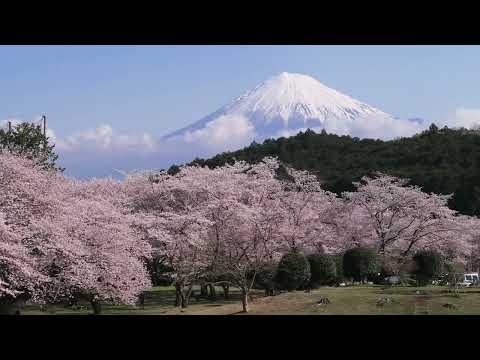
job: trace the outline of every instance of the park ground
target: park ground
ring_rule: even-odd
[[[450,288],[437,286],[416,288],[412,287],[354,286],[345,288],[325,287],[308,292],[300,291],[287,292],[271,297],[265,297],[261,291],[253,292],[253,298],[250,304],[250,314],[255,315],[461,315],[480,314],[480,288],[463,289],[459,290],[459,296],[455,295]],[[217,300],[198,299],[192,298],[188,308],[181,310],[173,306],[175,295],[174,289],[170,287],[156,287],[146,291],[144,307],[116,306],[103,305],[103,314],[108,315],[240,315],[241,305],[238,291],[232,289],[230,300],[223,299],[222,290],[218,290]],[[42,309],[37,306],[26,306],[22,311],[22,315],[74,315],[91,314],[91,308],[85,304],[75,308],[59,305],[46,307]],[[324,305],[317,304],[322,297],[327,297],[331,303]]]

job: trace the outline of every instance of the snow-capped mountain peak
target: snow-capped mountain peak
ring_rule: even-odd
[[[263,113],[268,122],[280,116],[287,125],[289,117],[300,116],[306,119],[313,118],[323,119],[331,116],[352,119],[361,115],[381,114],[388,115],[381,111],[338,92],[324,85],[317,80],[307,75],[283,72],[278,75],[269,79],[243,95],[225,107],[225,111],[245,114],[259,111]]]
[[[352,98],[326,86],[311,76],[295,73],[283,72],[261,83],[213,113],[186,127],[166,136],[166,139],[178,136],[188,136],[199,132],[205,135],[207,130],[213,128],[220,120],[222,139],[228,140],[227,131],[229,126],[228,119],[231,119],[231,127],[236,127],[240,121],[240,127],[250,134],[254,133],[254,140],[262,140],[266,138],[290,135],[307,128],[316,130],[325,129],[329,132],[364,137],[382,137],[376,134],[376,130],[391,123],[395,126],[401,121],[382,111]],[[416,125],[408,122],[409,127]]]

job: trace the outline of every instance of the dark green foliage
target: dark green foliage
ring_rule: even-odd
[[[396,275],[394,271],[388,267],[386,266],[380,265],[376,276],[373,276],[373,282],[376,284],[384,284],[386,283],[385,278],[389,277],[394,276]],[[401,274],[398,274],[402,279],[408,277],[403,271]]]
[[[378,271],[377,260],[377,255],[374,249],[358,247],[346,251],[343,257],[343,266],[344,276],[348,278],[352,278],[356,281],[363,281],[367,278],[373,278]]]
[[[308,284],[310,277],[310,265],[304,254],[300,252],[294,251],[283,256],[278,266],[275,281],[278,288],[282,290],[286,290],[290,291],[300,289]]]
[[[273,295],[275,287],[275,280],[277,269],[276,265],[268,265],[256,274],[255,281],[255,288],[261,289],[265,290],[266,295]]]
[[[456,263],[448,262],[443,258],[444,262],[442,268],[443,275],[439,277],[442,285],[446,285],[448,283],[454,286],[463,281],[464,277],[464,273],[466,270],[464,265]]]
[[[234,152],[225,152],[207,160],[197,159],[192,163],[202,166],[215,167],[238,160],[244,160],[251,163],[258,162],[266,156],[275,156],[284,163],[296,169],[308,170],[317,175],[323,183],[324,189],[339,193],[353,190],[352,181],[358,181],[364,175],[373,174],[378,171],[392,175],[411,179],[411,184],[422,186],[424,191],[442,194],[455,194],[449,205],[454,209],[468,215],[480,215],[480,131],[462,129],[454,130],[445,127],[441,129],[431,125],[430,129],[412,137],[386,141],[367,139],[360,140],[349,136],[338,136],[324,132],[317,134],[310,130],[288,138],[268,139],[261,144],[255,144]]]
[[[148,259],[145,264],[147,269],[149,272],[152,283],[155,286],[168,286],[172,284],[174,280],[172,276],[173,269],[164,263],[163,258],[154,256],[152,259]]]
[[[332,257],[335,263],[336,267],[336,279],[335,281],[337,284],[343,282],[344,280],[343,261],[343,255],[334,255]]]
[[[432,123],[429,128],[429,132],[433,134],[438,132],[439,129],[438,128],[434,123]]]
[[[25,301],[21,299],[16,298],[12,298],[9,296],[5,296],[0,298],[0,315],[20,315],[20,310]]]
[[[58,171],[63,171],[64,169],[56,165],[56,163],[58,156],[54,151],[55,145],[50,145],[48,136],[44,136],[41,126],[29,123],[21,123],[15,126],[12,126],[11,131],[2,129],[0,129],[0,151],[7,151],[11,153],[23,156],[36,161],[39,164],[46,169]]]
[[[293,177],[288,174],[286,167],[282,164],[281,163],[276,172],[276,178],[283,181],[291,182],[293,181]]]
[[[170,175],[176,175],[179,171],[180,173],[180,167],[176,165],[173,165],[168,169],[167,173]]]
[[[316,288],[323,285],[331,285],[335,283],[337,278],[337,273],[336,264],[332,256],[324,254],[312,254],[307,256],[307,259],[310,265],[310,269],[311,275],[309,286],[312,288]]]
[[[413,260],[415,265],[413,272],[419,286],[424,286],[431,282],[433,278],[441,274],[443,262],[440,254],[434,251],[425,250],[417,252],[413,257]]]

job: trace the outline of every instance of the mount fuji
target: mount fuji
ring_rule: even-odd
[[[257,86],[218,110],[190,125],[164,136],[166,140],[180,137],[190,142],[200,138],[230,144],[243,141],[260,140],[293,135],[308,128],[318,132],[324,129],[330,133],[355,136],[362,138],[378,138],[385,139],[402,136],[410,136],[417,132],[421,126],[419,121],[402,120],[371,106],[354,99],[324,85],[309,75],[282,72]]]

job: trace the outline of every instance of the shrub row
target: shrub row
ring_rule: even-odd
[[[313,289],[322,286],[330,286],[337,285],[346,280],[364,282],[385,283],[385,277],[394,275],[380,265],[375,249],[358,247],[351,249],[340,255],[330,255],[318,253],[306,255],[298,251],[294,251],[288,254],[284,255],[277,266],[269,266],[256,276],[256,288],[265,289],[269,296],[273,293],[274,289],[290,291],[304,289]],[[413,266],[411,273],[414,282],[410,284],[423,286],[428,284],[443,271],[443,260],[437,252],[424,250],[416,253],[412,260]],[[402,279],[406,276],[402,275]]]

